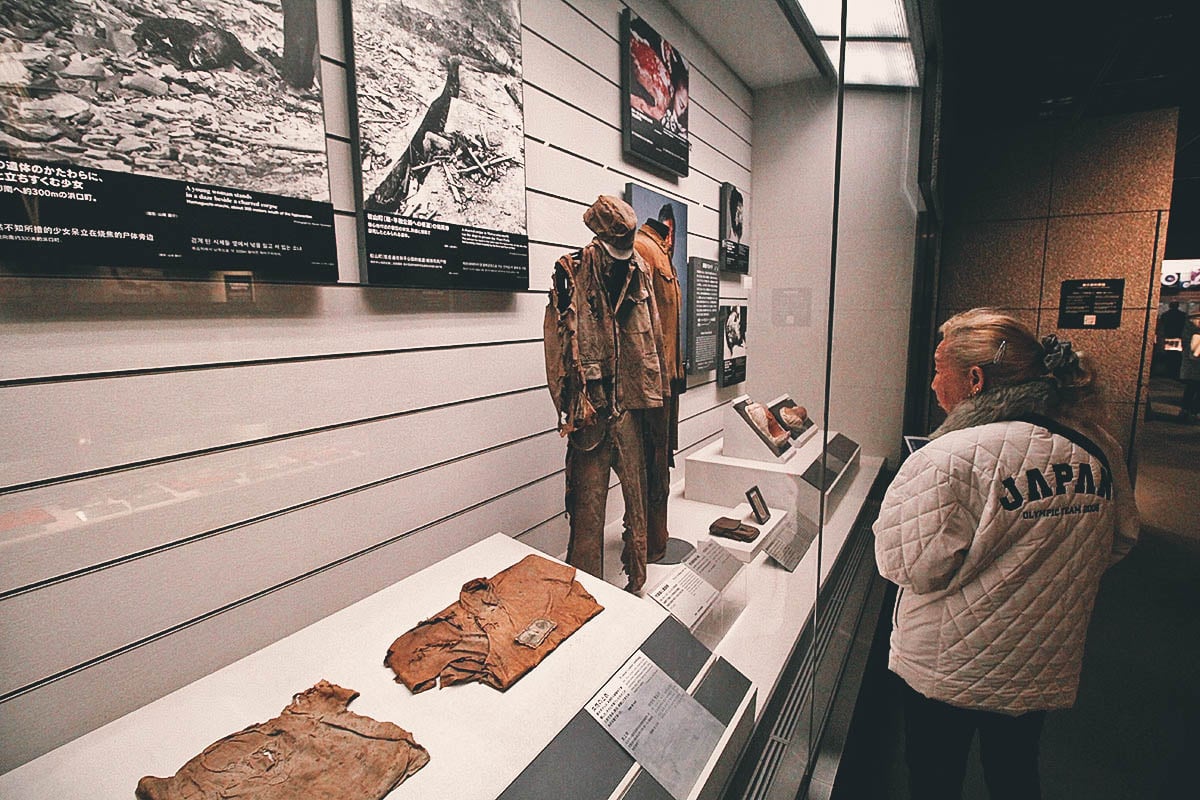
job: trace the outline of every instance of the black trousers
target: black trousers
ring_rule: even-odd
[[[970,747],[976,731],[980,733],[980,748],[985,780],[991,800],[1040,800],[1041,794],[1038,767],[1039,740],[1045,717],[1045,711],[1030,712],[1016,717],[1000,713],[960,708],[924,697],[902,681],[897,681],[902,687],[904,698],[906,752],[911,800],[960,800]]]

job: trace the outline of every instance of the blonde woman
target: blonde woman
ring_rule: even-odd
[[[1090,361],[1054,335],[1039,340],[1023,323],[995,309],[975,309],[953,317],[941,326],[932,388],[947,417],[927,445],[907,458],[886,494],[875,527],[877,564],[881,574],[899,585],[888,666],[905,681],[906,751],[913,800],[959,799],[971,741],[978,730],[986,782],[992,798],[1039,799],[1038,743],[1046,711],[1071,707],[1076,697],[1085,636],[1101,574],[1132,547],[1138,535],[1138,517],[1121,448],[1099,425],[1099,388]]]

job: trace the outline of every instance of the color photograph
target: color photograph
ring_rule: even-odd
[[[688,176],[689,167],[688,119],[689,103],[689,69],[681,53],[644,20],[626,9],[622,16],[622,40],[623,142],[625,152],[662,169],[681,176]]]

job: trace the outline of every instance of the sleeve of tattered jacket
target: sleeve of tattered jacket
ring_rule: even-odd
[[[963,562],[974,538],[976,526],[973,516],[960,499],[968,492],[921,450],[908,457],[885,494],[879,516],[874,526],[877,567],[883,577],[919,594],[943,590],[948,587]]]
[[[544,317],[543,332],[547,385],[556,409],[559,433],[564,436],[577,429],[592,424],[595,420],[595,410],[587,396],[586,383],[580,359],[576,320],[577,310],[572,302],[573,282],[577,263],[568,255],[563,255],[555,264],[553,283]]]

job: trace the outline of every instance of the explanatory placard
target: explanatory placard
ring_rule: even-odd
[[[624,749],[677,800],[684,800],[697,782],[709,758],[719,743],[724,730],[723,725],[639,649],[587,704],[587,710]]]

